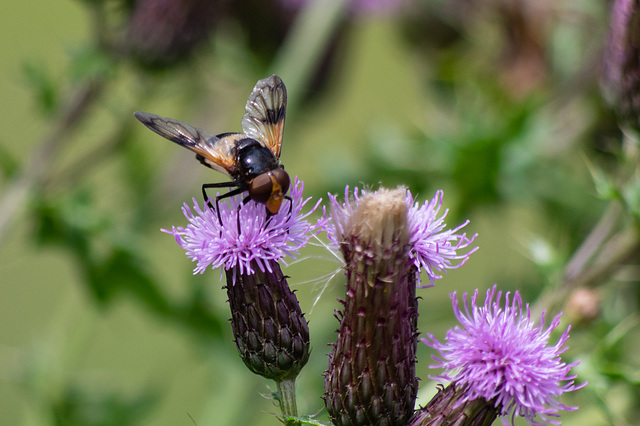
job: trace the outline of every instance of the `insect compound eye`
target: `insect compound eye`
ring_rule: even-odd
[[[271,173],[275,178],[277,182],[280,186],[281,188],[282,194],[286,194],[290,186],[290,178],[287,172],[283,169],[276,169],[271,172]]]
[[[248,192],[251,198],[256,201],[264,204],[268,201],[272,194],[273,188],[272,176],[268,173],[264,173],[255,177],[250,183]]]

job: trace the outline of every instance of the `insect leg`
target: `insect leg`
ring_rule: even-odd
[[[244,187],[239,187],[225,194],[217,196],[216,199],[216,210],[218,217],[220,226],[224,225],[222,223],[219,206],[219,201],[222,199],[228,198],[234,196],[243,192],[246,190]]]
[[[237,188],[227,193],[222,195],[216,196],[216,206],[215,210],[218,217],[219,223],[222,227],[222,222],[219,207],[219,200],[222,199],[233,196],[237,194],[241,193],[246,189],[241,185],[236,182],[225,182],[223,183],[207,183],[202,185],[202,192],[204,200],[207,204],[210,209],[214,210],[212,203],[210,198],[206,192],[206,189],[215,188],[222,188],[237,187]]]
[[[250,196],[246,196],[243,200],[241,205],[239,205],[237,209],[237,213],[236,218],[237,216],[237,221],[238,237],[241,233],[240,222],[240,208],[246,204],[251,200]]]
[[[206,183],[202,185],[202,193],[204,201],[209,207],[209,208],[213,209],[213,206],[206,192],[206,189],[213,188],[231,188],[241,186],[236,182],[225,182],[223,183]],[[220,198],[225,198],[224,196]],[[232,194],[235,195],[236,193]]]
[[[289,201],[289,210],[288,214],[289,218],[291,217],[293,202],[292,198],[286,195],[285,194],[284,198]],[[287,227],[287,234],[289,234],[289,230]]]
[[[292,211],[293,200],[292,199],[290,196],[285,195],[284,198],[289,201],[290,205],[289,208],[289,216],[291,215]]]

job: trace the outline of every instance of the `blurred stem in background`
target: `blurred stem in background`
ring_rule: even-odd
[[[52,121],[52,130],[38,142],[36,147],[26,163],[13,179],[0,201],[0,245],[4,241],[16,215],[25,207],[30,197],[34,195],[34,187],[42,185],[42,178],[47,175],[49,165],[53,164],[59,153],[65,146],[65,142],[69,141],[73,133],[87,116],[92,105],[100,99],[105,87],[109,83],[105,80],[93,80],[82,83],[81,87],[77,87],[68,104],[63,105]]]
[[[637,259],[640,252],[640,236],[637,198],[636,200],[638,166],[640,159],[636,135],[630,134],[623,139],[624,153],[618,177],[610,178],[600,170],[592,169],[594,180],[602,198],[610,200],[600,219],[568,261],[557,286],[547,288],[539,297],[532,312],[535,317],[546,309],[558,310],[567,300],[572,292],[581,288],[594,288],[610,277],[615,277]]]
[[[327,46],[343,17],[346,0],[329,0],[325,1],[309,1],[301,11],[282,46],[271,68],[280,75],[286,83],[290,94],[289,99],[289,109],[296,111],[301,97],[309,83],[320,60],[326,50]]]

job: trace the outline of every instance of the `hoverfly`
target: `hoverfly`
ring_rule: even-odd
[[[269,215],[277,214],[284,199],[292,200],[286,194],[290,186],[290,179],[279,159],[284,129],[287,99],[286,87],[278,76],[273,75],[258,81],[251,93],[245,107],[245,113],[241,121],[242,133],[224,133],[214,136],[204,131],[177,120],[143,112],[134,112],[135,117],[152,131],[196,153],[196,158],[205,166],[226,174],[232,178],[232,182],[216,183],[206,183],[202,185],[202,193],[210,208],[213,208],[205,190],[211,188],[236,188],[224,194],[216,196],[216,209],[219,221],[222,226],[218,201],[247,191],[248,195],[243,199],[243,204],[251,200],[264,204]]]

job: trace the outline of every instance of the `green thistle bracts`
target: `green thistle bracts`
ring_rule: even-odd
[[[270,265],[273,272],[263,272],[254,264],[254,274],[246,275],[236,272],[235,283],[233,283],[233,270],[227,271],[227,289],[232,316],[231,321],[236,344],[240,355],[246,366],[254,373],[276,381],[295,378],[307,362],[309,358],[310,339],[308,326],[295,295],[290,289],[278,263],[272,261]]]

